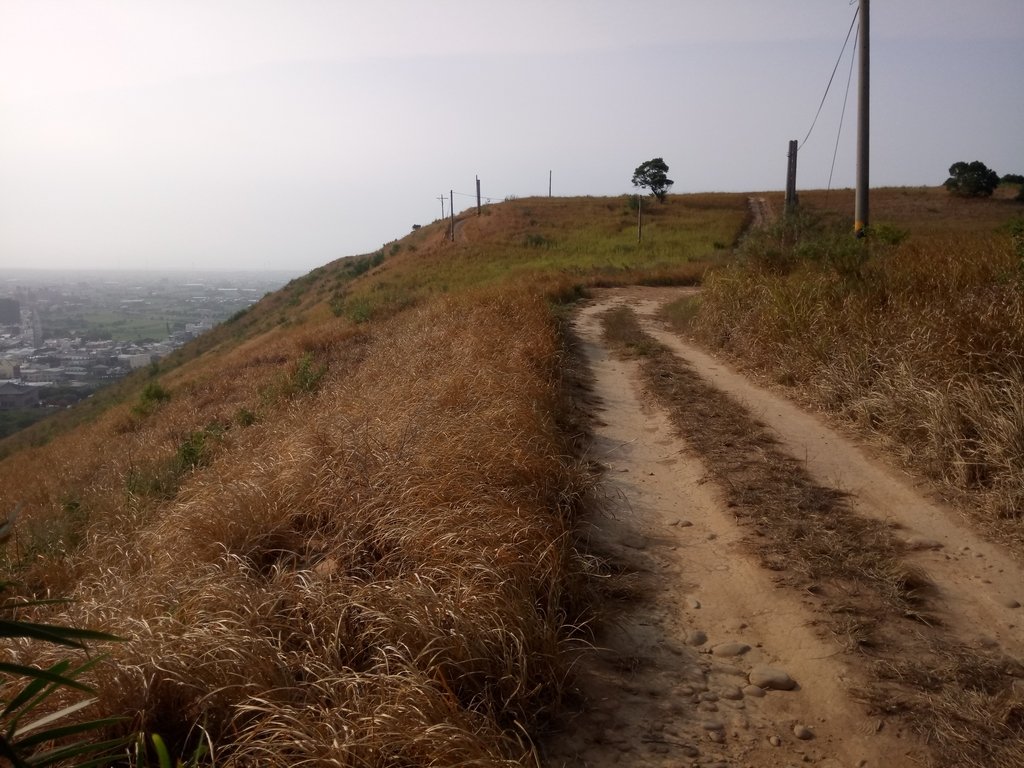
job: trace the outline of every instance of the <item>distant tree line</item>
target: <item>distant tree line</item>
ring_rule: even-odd
[[[943,185],[953,194],[964,197],[990,197],[1000,184],[1012,184],[1021,185],[1016,199],[1024,202],[1024,174],[1005,174],[1001,177],[993,170],[980,161],[965,162],[959,161],[949,167],[949,176]]]

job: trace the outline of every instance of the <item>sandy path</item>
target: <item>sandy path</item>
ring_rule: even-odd
[[[594,377],[596,424],[591,458],[605,467],[606,505],[591,531],[595,548],[625,574],[609,577],[612,609],[598,642],[601,647],[582,663],[579,687],[584,710],[546,745],[547,766],[784,766],[802,764],[829,766],[917,766],[926,764],[925,749],[895,721],[869,716],[851,692],[865,681],[862,672],[836,639],[822,633],[817,599],[780,586],[740,545],[743,534],[700,460],[675,433],[665,414],[644,399],[635,362],[612,357],[602,343],[598,314],[620,302],[634,308],[646,329],[714,386],[731,396],[775,433],[781,449],[802,461],[816,482],[850,493],[850,507],[858,514],[886,520],[911,547],[907,559],[930,575],[939,591],[930,602],[943,630],[966,648],[997,649],[1024,660],[1024,570],[1012,556],[975,534],[958,513],[929,498],[903,473],[789,401],[757,385],[708,354],[660,328],[654,316],[660,306],[688,289],[628,289],[605,292],[577,315],[575,327]],[[747,687],[749,671],[766,664],[785,670],[798,683],[796,690],[763,692]],[[801,725],[810,728],[811,738],[797,738]]]
[[[769,202],[763,197],[749,197],[748,202],[751,213],[750,229],[757,229],[771,223],[774,219],[774,213]]]
[[[579,684],[587,707],[546,749],[546,763],[551,766],[666,765],[783,766],[800,763],[828,766],[907,766],[923,764],[921,748],[895,724],[871,717],[850,697],[850,687],[860,680],[844,661],[837,643],[815,631],[815,600],[776,586],[771,573],[760,568],[740,547],[741,533],[699,459],[678,439],[664,414],[644,403],[633,362],[612,359],[602,345],[598,314],[616,301],[627,300],[634,307],[649,300],[633,292],[613,292],[581,312],[575,325],[594,375],[598,409],[592,458],[606,469],[607,508],[592,533],[596,548],[633,575],[623,581],[632,590],[623,596],[613,622],[597,640],[603,649],[586,660]],[[792,692],[748,688],[748,674],[760,664],[781,668],[799,684]],[[811,738],[797,738],[801,725],[809,729]],[[659,289],[643,296],[677,296]]]
[[[887,465],[791,402],[764,389],[696,347],[656,327],[651,318],[663,302],[647,298],[632,306],[647,321],[645,330],[675,352],[708,381],[744,405],[754,416],[769,427],[789,454],[804,461],[808,472],[820,483],[850,493],[852,509],[859,514],[889,522],[914,551],[905,559],[926,571],[939,588],[938,618],[967,645],[998,645],[1013,657],[1024,659],[1024,617],[1020,607],[1024,599],[1024,569],[1007,552],[976,535],[956,511],[928,499],[912,485],[909,477]]]

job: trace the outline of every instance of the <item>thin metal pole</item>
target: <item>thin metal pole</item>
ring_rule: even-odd
[[[479,177],[477,175],[476,180],[476,190],[477,202],[478,216],[480,216],[482,212],[481,209],[481,190]]]
[[[549,170],[549,198],[553,197],[552,196],[552,172],[553,171]]]
[[[455,237],[455,228],[454,205],[453,191],[450,190],[449,212],[450,214],[450,238],[454,243]]]
[[[866,234],[869,222],[869,135],[870,121],[869,117],[870,87],[869,1],[860,0],[859,17],[860,26],[859,37],[858,122],[857,157],[857,179],[854,232],[855,236],[859,238]]]

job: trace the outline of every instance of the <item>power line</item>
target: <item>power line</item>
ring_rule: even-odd
[[[809,138],[814,128],[819,117],[839,66],[848,44],[859,14],[859,9],[854,14],[845,40],[842,49],[834,67],[826,88],[813,121],[804,139],[801,143],[798,149],[802,148]]]
[[[826,200],[831,187],[836,159],[845,116],[853,70],[856,58],[851,52],[851,59],[843,105],[837,135],[826,194]],[[854,47],[855,49],[860,33],[859,26],[854,39]]]
[[[459,192],[452,193],[456,196],[467,197],[472,199],[476,199],[476,194],[463,193]],[[483,196],[481,199],[489,203],[496,201],[500,198]]]

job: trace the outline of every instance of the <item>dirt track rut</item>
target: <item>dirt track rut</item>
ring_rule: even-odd
[[[602,344],[599,314],[618,303],[628,303],[644,321],[647,330],[716,386],[735,398],[776,433],[782,448],[803,461],[818,481],[850,493],[857,514],[886,518],[911,545],[911,558],[937,582],[944,624],[966,644],[993,645],[1024,659],[1023,613],[1016,603],[1024,598],[1024,573],[1012,558],[975,535],[953,514],[923,497],[906,478],[793,404],[760,388],[705,353],[657,327],[652,316],[664,302],[680,295],[679,289],[630,289],[606,292],[579,313],[575,327],[594,376],[596,421],[592,459],[603,466],[607,496],[603,512],[592,522],[592,542],[625,574],[610,579],[616,611],[598,639],[600,647],[581,664],[580,694],[586,705],[578,717],[545,748],[548,766],[785,766],[803,763],[830,767],[927,765],[927,749],[896,720],[869,714],[854,692],[864,684],[863,672],[835,638],[821,631],[816,597],[778,586],[777,575],[761,567],[741,545],[743,534],[702,462],[677,435],[665,414],[645,398],[634,362],[617,359]],[[764,665],[783,670],[797,683],[792,691],[750,688],[751,672]]]

